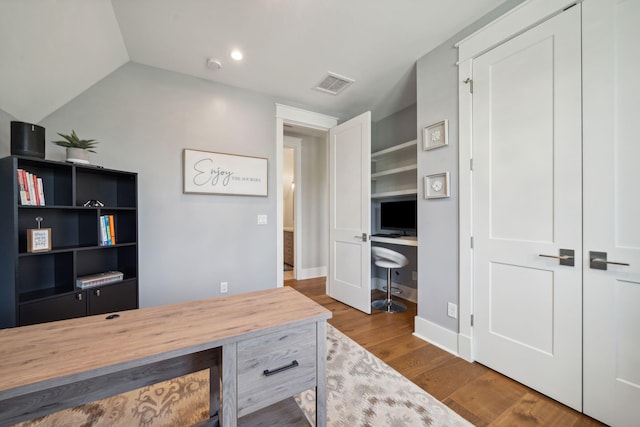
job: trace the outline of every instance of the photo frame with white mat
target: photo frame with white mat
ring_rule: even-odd
[[[440,173],[424,176],[424,198],[426,199],[445,198],[450,197],[449,171]]]
[[[448,120],[445,119],[432,124],[427,126],[423,128],[423,150],[430,150],[448,145]]]

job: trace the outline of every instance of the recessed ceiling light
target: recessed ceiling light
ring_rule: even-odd
[[[236,49],[235,49],[230,53],[231,58],[237,61],[239,61],[243,59],[243,54],[240,50]]]

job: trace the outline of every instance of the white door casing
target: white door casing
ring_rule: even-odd
[[[283,190],[282,184],[283,178],[282,174],[284,138],[284,123],[298,125],[305,127],[324,131],[328,131],[338,123],[337,118],[301,109],[280,104],[276,104],[276,131],[275,146],[276,194],[276,262],[274,266],[276,273],[276,286],[279,287],[283,286]]]
[[[622,427],[638,425],[637,413],[640,400],[640,192],[638,185],[640,181],[640,140],[637,121],[640,116],[640,51],[637,44],[640,39],[640,0],[590,0],[583,3],[583,23],[584,145],[584,318],[584,412],[610,425]],[[590,251],[607,252],[607,261],[622,262],[629,266],[609,264],[606,271],[589,268]]]
[[[474,257],[473,266],[474,288],[474,341],[475,359],[575,409],[581,410],[581,381],[582,261],[580,255],[582,244],[581,213],[581,161],[580,8],[574,7],[499,45],[473,60],[473,213]],[[558,256],[561,248],[576,252],[575,266],[559,265],[559,260],[539,255]]]
[[[371,154],[371,113],[367,112],[330,129],[329,154],[329,216],[330,220],[329,231],[329,273],[328,282],[329,296],[366,313],[371,313],[371,262],[370,258],[371,202],[370,162]]]

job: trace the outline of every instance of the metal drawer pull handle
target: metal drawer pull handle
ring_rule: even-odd
[[[284,371],[290,369],[297,367],[300,364],[296,361],[298,360],[293,360],[291,364],[272,370],[267,369],[263,371],[263,375],[268,376],[273,375]]]

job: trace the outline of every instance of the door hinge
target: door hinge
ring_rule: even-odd
[[[470,78],[468,78],[463,81],[465,84],[469,84],[469,87],[470,93],[473,93],[473,80]]]
[[[470,316],[470,325],[473,326],[474,326],[474,316],[472,313]]]
[[[470,170],[473,171],[473,160],[471,157],[470,162]]]
[[[473,250],[474,244],[474,240],[472,235],[470,238],[470,248],[472,248]]]

